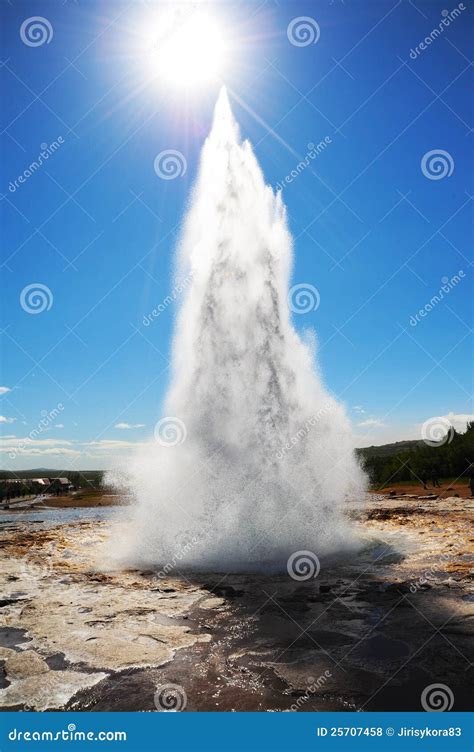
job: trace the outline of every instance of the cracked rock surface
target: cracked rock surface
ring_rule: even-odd
[[[347,510],[362,534],[359,552],[322,561],[318,577],[296,582],[286,574],[271,576],[179,572],[176,567],[165,579],[155,571],[107,570],[99,564],[103,542],[122,523],[113,517],[69,516],[61,509],[42,512],[0,514],[1,589],[0,626],[0,706],[6,709],[155,710],[155,692],[168,684],[178,685],[186,697],[186,710],[419,710],[422,689],[433,682],[447,684],[455,696],[454,710],[467,710],[472,673],[470,662],[472,646],[472,503],[465,499],[397,499],[373,495],[364,503],[350,503]]]

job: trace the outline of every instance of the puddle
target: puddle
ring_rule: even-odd
[[[13,649],[17,649],[17,646],[23,643],[29,642],[31,638],[26,636],[26,630],[12,627],[0,627],[0,646],[3,647]]]

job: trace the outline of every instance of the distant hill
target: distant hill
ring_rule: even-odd
[[[466,477],[473,472],[469,467],[474,465],[474,422],[468,422],[464,433],[458,433],[452,426],[438,442],[430,444],[422,440],[407,440],[379,446],[373,446],[356,449],[361,464],[367,473],[373,485],[417,479],[424,476],[429,477],[434,470],[442,478],[455,478]],[[86,470],[82,471],[62,469],[36,468],[30,470],[0,471],[0,480],[19,478],[50,477],[68,477],[75,487],[101,487],[103,479],[104,471],[98,470]]]
[[[423,440],[407,440],[378,446],[371,445],[373,446],[355,449],[358,455],[365,458],[372,457],[377,457],[390,456],[405,452],[413,451],[424,445]]]
[[[451,426],[444,436],[435,443],[421,440],[398,442],[377,447],[373,446],[357,450],[361,463],[374,486],[381,486],[391,483],[418,480],[431,477],[434,472],[440,478],[466,478],[472,475],[474,464],[474,422],[468,422],[464,433],[459,433]]]

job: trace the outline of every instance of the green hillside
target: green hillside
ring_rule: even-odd
[[[473,470],[470,466],[474,461],[474,422],[469,422],[465,433],[458,433],[452,426],[438,443],[430,446],[423,441],[413,441],[399,442],[378,447],[370,447],[357,450],[362,464],[368,475],[372,484],[380,486],[401,481],[418,480],[425,475],[429,477],[434,469],[439,478],[456,478],[467,477]]]

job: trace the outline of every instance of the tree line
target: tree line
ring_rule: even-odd
[[[374,454],[376,448],[370,448],[370,452],[364,455],[364,450],[359,450],[362,464],[373,486],[383,487],[389,484],[404,481],[417,481],[424,477],[430,477],[433,472],[440,478],[458,479],[463,477],[468,478],[474,470],[474,422],[468,422],[466,432],[460,434],[452,426],[438,443],[415,442],[408,445],[405,450],[387,456]]]
[[[35,481],[35,478],[52,478],[67,477],[71,485],[74,489],[83,488],[98,488],[102,487],[103,471],[81,471],[53,470],[41,469],[40,471],[36,470],[24,470],[15,472],[11,471],[0,471],[0,503],[13,499],[31,495],[38,495],[44,493],[54,493],[57,489],[53,483],[49,488]]]

